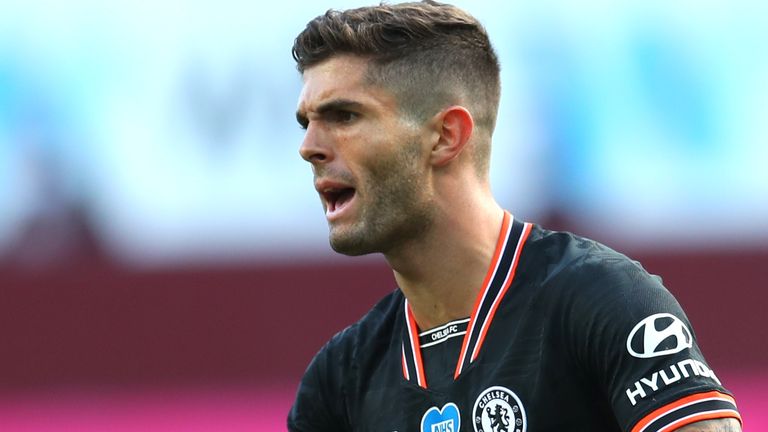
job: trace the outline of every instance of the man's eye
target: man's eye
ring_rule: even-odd
[[[350,111],[340,110],[330,112],[328,116],[328,120],[339,123],[348,123],[354,121],[359,115],[355,113]]]
[[[309,121],[307,117],[301,114],[297,113],[296,118],[296,120],[302,130],[306,130],[307,129],[309,125]]]

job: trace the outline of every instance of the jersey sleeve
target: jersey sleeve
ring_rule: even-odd
[[[288,415],[287,424],[289,432],[324,432],[346,431],[351,430],[345,420],[344,399],[341,366],[340,361],[344,359],[335,354],[336,340],[332,340],[321,349],[313,359],[307,369],[300,383],[294,403]]]
[[[588,376],[597,383],[608,398],[618,424],[627,432],[644,432],[671,431],[694,422],[718,418],[732,417],[741,420],[733,398],[724,388],[715,373],[705,361],[690,323],[679,304],[658,277],[649,275],[640,265],[624,257],[610,254],[596,257],[580,269],[584,289],[574,296],[571,320],[574,325],[574,349]]]

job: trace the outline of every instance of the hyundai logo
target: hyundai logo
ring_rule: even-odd
[[[636,325],[629,334],[627,341],[627,349],[632,356],[639,358],[650,358],[677,353],[691,347],[693,342],[691,333],[684,323],[674,315],[667,313],[658,313],[645,318]]]

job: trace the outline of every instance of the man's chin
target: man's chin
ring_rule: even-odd
[[[329,238],[329,242],[332,249],[337,253],[349,256],[360,256],[369,254],[379,252],[370,241],[366,241],[366,236],[362,235],[342,235],[340,232],[335,234],[332,232]]]
[[[347,242],[339,242],[331,240],[330,243],[332,249],[337,253],[349,256],[360,256],[369,254],[377,252],[377,251],[369,247],[365,247],[365,245]]]

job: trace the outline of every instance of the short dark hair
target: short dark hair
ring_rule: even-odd
[[[487,134],[486,145],[480,145],[475,153],[481,166],[486,168],[490,146],[490,137],[495,126],[500,94],[499,62],[485,29],[479,21],[466,12],[454,6],[427,0],[391,5],[385,4],[342,11],[330,10],[310,21],[294,42],[292,53],[300,72],[337,55],[350,54],[368,58],[371,63],[367,75],[370,82],[384,86],[395,94],[404,113],[422,121],[449,105],[461,101],[471,112],[478,128],[484,129]]]

